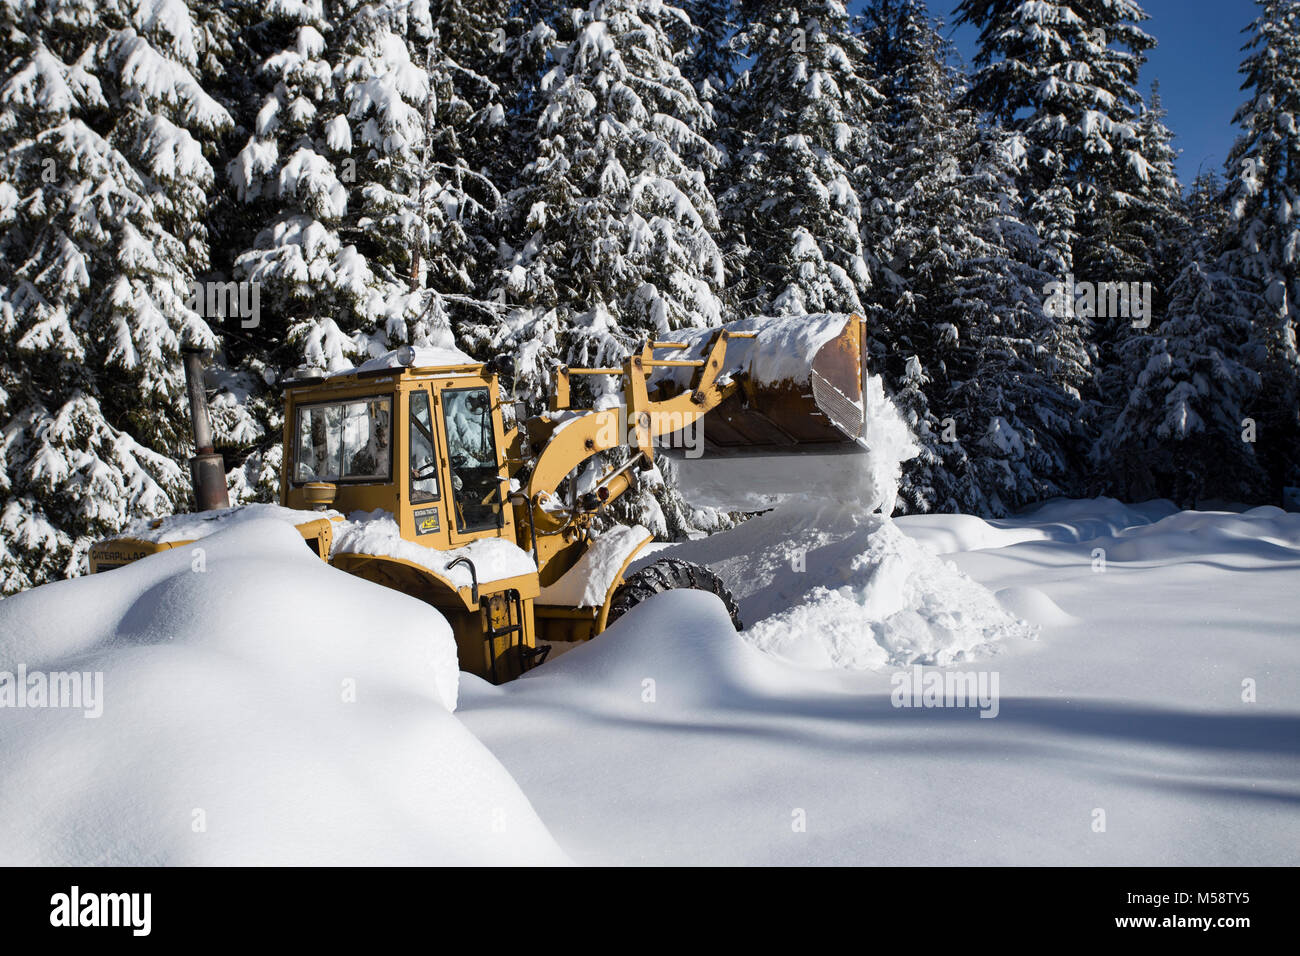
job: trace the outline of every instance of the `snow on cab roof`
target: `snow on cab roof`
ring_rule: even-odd
[[[355,367],[331,373],[329,378],[362,373],[380,372],[391,369],[412,368],[433,368],[453,366],[477,366],[483,364],[457,348],[405,346],[370,359]]]

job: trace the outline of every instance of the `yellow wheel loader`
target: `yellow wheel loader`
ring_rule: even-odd
[[[500,684],[542,663],[551,644],[590,640],[632,607],[671,588],[696,588],[718,594],[740,628],[734,603],[716,573],[672,558],[657,561],[630,575],[627,569],[653,537],[645,528],[597,520],[619,496],[644,483],[659,481],[655,449],[670,436],[702,424],[706,448],[760,447],[785,451],[854,442],[864,431],[863,321],[856,316],[824,315],[782,320],[756,319],[683,334],[677,342],[645,342],[617,368],[558,368],[547,412],[516,420],[491,367],[457,352],[406,347],[341,374],[286,382],[280,504],[228,508],[220,456],[214,455],[198,354],[186,355],[197,454],[191,462],[196,499],[204,513],[135,522],[121,535],[91,548],[91,572],[102,572],[164,550],[186,545],[255,509],[293,523],[315,554],[342,570],[420,599],[438,608],[454,629],[461,668]],[[572,408],[570,385],[578,376],[615,376],[620,389],[590,408]],[[601,453],[624,449],[618,465]]]

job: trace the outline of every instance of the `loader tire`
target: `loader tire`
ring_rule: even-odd
[[[722,600],[737,631],[744,629],[732,594],[716,573],[707,567],[675,558],[662,558],[640,569],[626,578],[613,595],[606,623],[607,627],[632,608],[663,592],[676,589],[689,589],[705,591],[716,595]]]

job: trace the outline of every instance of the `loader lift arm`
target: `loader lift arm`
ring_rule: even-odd
[[[577,417],[560,420],[551,425],[543,448],[536,461],[525,492],[533,505],[533,520],[540,534],[554,533],[566,524],[564,516],[542,506],[570,473],[597,454],[626,444],[634,450],[634,461],[601,477],[599,505],[612,501],[633,485],[632,464],[647,468],[653,461],[653,439],[688,426],[742,388],[737,377],[721,382],[729,339],[748,338],[755,334],[718,329],[710,338],[702,359],[688,360],[655,359],[655,349],[681,349],[681,342],[647,342],[626,358],[621,369],[559,369],[552,413],[569,410],[570,376],[588,374],[620,374],[627,416],[626,426],[619,417],[621,409],[589,410]],[[695,367],[690,387],[671,397],[651,398],[648,383],[654,367]]]

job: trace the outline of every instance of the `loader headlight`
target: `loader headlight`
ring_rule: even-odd
[[[407,344],[399,347],[396,351],[396,358],[399,364],[404,367],[409,367],[413,365],[415,361],[415,350],[413,346]]]

